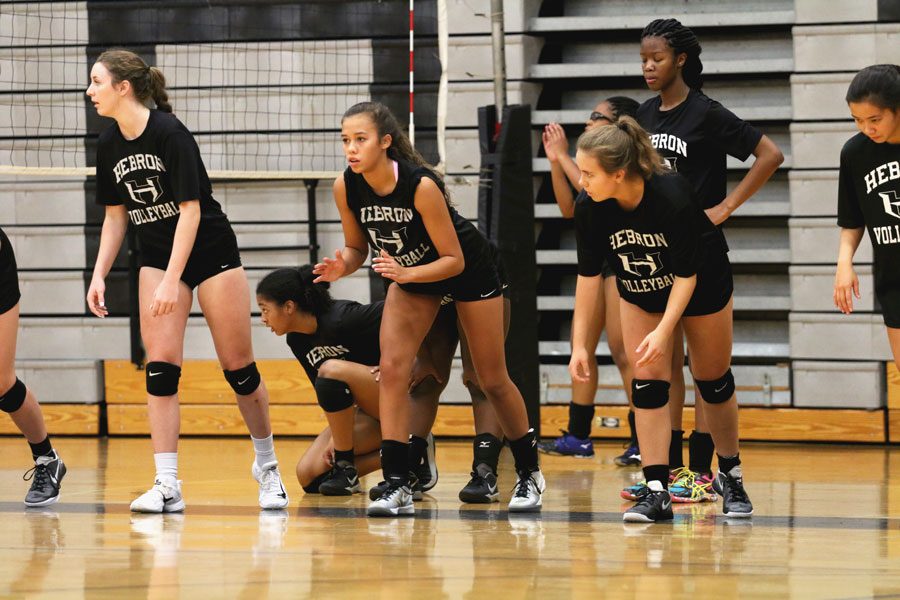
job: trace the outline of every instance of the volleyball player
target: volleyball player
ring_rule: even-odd
[[[637,112],[637,120],[650,135],[653,145],[670,166],[689,180],[703,208],[714,225],[719,226],[769,179],[783,161],[783,155],[771,139],[701,92],[703,66],[700,58],[701,46],[693,32],[675,19],[657,19],[648,24],[642,32],[640,54],[645,82],[658,95],[642,103]],[[695,400],[695,429],[689,438],[689,467],[684,468],[682,444],[683,395],[673,396],[671,405],[673,426],[669,462],[675,476],[671,487],[673,498],[680,503],[716,500],[711,488],[711,464],[715,447],[705,419],[705,403]],[[740,182],[730,192],[726,192],[726,158],[728,154],[745,161],[752,154],[756,159]],[[622,495],[634,497],[635,489],[625,489]],[[676,346],[682,346],[681,336],[677,336]]]
[[[373,270],[392,282],[388,288],[381,329],[380,391],[382,442],[382,467],[388,487],[368,508],[369,516],[413,515],[408,467],[408,406],[406,392],[415,355],[438,312],[442,296],[450,294],[454,299],[481,388],[493,406],[514,456],[518,478],[509,506],[510,511],[539,511],[545,484],[538,462],[534,431],[529,428],[523,398],[507,374],[504,351],[502,286],[486,239],[451,207],[441,180],[415,151],[387,106],[366,101],[349,108],[342,118],[342,142],[349,166],[335,182],[334,193],[345,236],[345,247],[314,267],[321,280],[332,281],[356,271],[366,258],[369,245],[377,254],[373,260]]]
[[[845,315],[853,312],[853,296],[860,297],[859,280],[853,267],[853,257],[866,228],[873,247],[873,265],[875,294],[881,306],[888,337],[895,363],[900,367],[900,274],[897,267],[900,256],[900,227],[896,224],[900,218],[900,66],[893,64],[882,64],[867,67],[858,72],[851,82],[845,98],[859,132],[845,143],[841,151],[838,194],[838,225],[841,230],[834,289],[834,303]]]
[[[0,396],[0,411],[8,413],[16,426],[25,437],[31,449],[34,465],[22,478],[32,482],[24,500],[26,507],[48,506],[57,502],[60,495],[60,485],[66,473],[66,466],[53,447],[44,422],[41,408],[31,390],[15,375],[15,357],[19,316],[19,301],[21,296],[18,281],[15,255],[10,241],[4,232],[0,229],[0,388],[6,391]]]
[[[265,509],[281,509],[289,503],[278,468],[268,411],[268,395],[254,361],[250,334],[249,291],[234,232],[215,198],[194,137],[171,112],[162,72],[128,50],[112,50],[102,53],[91,69],[91,83],[86,92],[100,115],[116,120],[99,138],[97,153],[97,201],[106,207],[98,255],[87,296],[88,308],[99,317],[106,317],[104,280],[119,250],[129,222],[135,229],[142,249],[139,279],[139,304],[142,339],[147,351],[146,380],[150,425],[156,472],[154,487],[131,503],[132,512],[178,512],[185,506],[177,473],[177,449],[179,430],[178,387],[183,357],[183,339],[195,288],[226,379],[236,394],[238,406],[249,430],[256,456],[251,471],[259,485],[259,505]],[[152,99],[157,109],[146,108]]]
[[[632,118],[622,116],[615,126],[596,128],[580,136],[576,158],[584,190],[594,202],[579,204],[575,215],[579,269],[573,325],[573,346],[570,371],[573,378],[586,382],[593,352],[587,337],[591,316],[597,309],[603,259],[614,268],[621,298],[620,310],[625,348],[633,371],[632,395],[647,487],[623,517],[625,521],[653,522],[672,518],[671,499],[667,491],[669,472],[668,457],[671,435],[671,417],[667,406],[674,330],[681,319],[687,340],[695,384],[700,388],[711,433],[720,452],[719,469],[715,483],[723,495],[725,516],[744,517],[752,515],[752,505],[744,489],[738,449],[737,404],[730,364],[732,345],[732,274],[725,247],[714,226],[694,200],[690,184],[680,175],[666,172],[647,135]]]
[[[589,382],[585,385],[572,380],[572,400],[569,405],[569,418],[568,431],[563,430],[561,436],[549,442],[540,442],[538,448],[547,453],[580,457],[593,457],[594,451],[590,434],[594,413],[594,403],[597,387],[597,367],[595,363],[590,365]],[[558,123],[550,123],[544,129],[542,137],[545,153],[550,163],[552,187],[555,199],[564,218],[573,218],[575,202],[591,201],[582,191],[579,181],[580,175],[578,168],[568,151],[569,146],[565,131]],[[607,341],[613,360],[621,375],[625,392],[630,404],[630,374],[622,340],[618,312],[618,294],[612,269],[607,264],[603,271],[603,284],[598,312],[591,324],[591,339],[599,340],[605,325],[607,333]],[[599,102],[584,125],[585,132],[598,125],[613,124],[620,115],[634,116],[639,102],[627,97],[615,96]],[[614,459],[619,466],[640,465],[640,455],[634,424],[634,411],[629,407],[628,417],[630,438],[626,451]],[[577,199],[573,194],[572,188],[578,191]]]

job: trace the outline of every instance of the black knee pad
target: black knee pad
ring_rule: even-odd
[[[349,387],[344,381],[321,377],[317,377],[314,386],[319,404],[325,412],[330,413],[337,412],[352,407],[354,403],[353,397]]]
[[[24,403],[26,396],[26,386],[22,381],[17,378],[12,387],[3,394],[0,398],[0,408],[3,412],[12,413],[17,411]]]
[[[729,369],[725,374],[716,380],[706,381],[695,379],[695,384],[697,389],[700,393],[703,400],[710,404],[720,404],[728,401],[735,394],[735,383],[732,371]]]
[[[178,393],[178,386],[181,373],[181,367],[172,363],[162,362],[148,362],[145,369],[146,383],[147,393],[154,396],[170,396]]]
[[[255,362],[253,362],[243,368],[231,371],[225,369],[223,372],[226,379],[236,394],[245,396],[253,393],[259,386],[261,382],[261,378]]]
[[[635,408],[644,409],[654,409],[663,407],[669,402],[669,391],[670,383],[662,380],[647,380],[634,378],[632,381],[632,401]]]

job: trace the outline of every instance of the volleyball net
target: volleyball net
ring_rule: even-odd
[[[98,2],[0,0],[0,174],[39,175],[93,175],[97,135],[113,121],[98,116],[85,94],[92,65],[102,51],[113,46],[131,49],[164,72],[173,112],[193,132],[211,176],[222,178],[329,178],[344,168],[339,132],[341,115],[350,105],[370,99],[382,101],[393,109],[402,123],[413,122],[413,80],[426,92],[415,101],[431,118],[416,117],[418,146],[429,159],[438,163],[438,88],[442,73],[438,52],[439,28],[436,3],[425,3],[412,19],[412,0],[275,1],[125,0]],[[412,62],[412,40],[421,48]]]

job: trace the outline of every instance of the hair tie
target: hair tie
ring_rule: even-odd
[[[627,128],[624,122],[620,120],[616,122],[616,126],[622,131],[627,133]]]

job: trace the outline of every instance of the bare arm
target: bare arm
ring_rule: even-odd
[[[706,210],[707,215],[714,224],[719,225],[732,215],[743,203],[760,189],[771,177],[784,160],[783,154],[778,147],[769,137],[764,135],[760,140],[753,152],[755,159],[753,164],[741,181],[726,197],[720,204]]]
[[[427,232],[435,247],[439,258],[431,263],[409,267],[404,267],[400,265],[384,251],[373,260],[373,268],[380,274],[399,283],[426,283],[444,280],[462,273],[465,266],[463,253],[444,197],[436,183],[428,178],[422,178],[416,190],[414,202],[416,210],[420,213]]]
[[[556,123],[550,123],[545,127],[542,137],[545,153],[550,163],[551,171],[551,179],[554,196],[562,214],[566,218],[572,218],[574,214],[574,196],[571,188],[581,191],[579,169],[568,153],[568,141],[562,127]]]
[[[335,259],[325,256],[322,262],[314,265],[314,273],[319,276],[313,282],[328,281],[334,281],[342,277],[353,273],[366,261],[368,247],[368,242],[356,219],[348,205],[346,191],[343,176],[338,176],[333,185],[333,195],[340,217],[345,239],[345,247],[335,251]]]
[[[105,278],[109,272],[121,246],[127,230],[128,219],[125,207],[122,205],[106,206],[105,215],[102,227],[99,250],[86,300],[88,306],[92,313],[102,318],[108,314],[105,304]]]
[[[853,266],[853,258],[864,233],[864,228],[842,228],[841,230],[833,299],[836,306],[845,314],[850,314],[853,310],[853,296],[860,298],[858,277]]]

